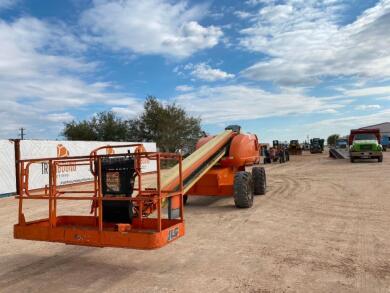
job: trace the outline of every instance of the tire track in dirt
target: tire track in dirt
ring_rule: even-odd
[[[289,221],[295,222],[299,225],[305,225],[305,217],[302,217],[303,214],[311,214],[313,218],[317,216],[324,218],[331,216],[331,211],[338,199],[333,198],[333,194],[337,194],[345,192],[345,188],[342,184],[325,181],[310,174],[310,168],[305,169],[301,166],[300,170],[286,171],[281,174],[271,174],[278,178],[278,182],[280,186],[272,190],[272,194],[268,197],[268,201],[276,208],[277,208],[284,214],[289,214]],[[335,256],[330,260],[322,260],[322,255],[311,255],[310,251],[306,251],[301,255],[286,257],[279,260],[279,270],[291,261],[290,265],[294,266],[308,266],[314,271],[330,270],[344,275],[349,278],[354,276],[356,272],[353,259],[348,256]],[[340,235],[340,231],[335,230],[328,236],[323,238],[335,238]],[[321,189],[327,189],[327,194],[321,194]],[[311,236],[307,236],[306,242],[310,242]]]
[[[337,262],[342,265],[343,262],[352,268],[348,276],[355,276],[355,288],[360,292],[372,292],[372,285],[375,280],[372,275],[373,272],[385,276],[390,276],[390,265],[386,266],[380,258],[379,259],[372,241],[368,240],[374,237],[368,225],[381,224],[384,220],[388,222],[390,218],[385,209],[377,204],[370,198],[362,198],[363,191],[358,193],[348,188],[354,183],[346,181],[342,183],[337,182],[337,177],[330,177],[326,175],[320,179],[310,178],[313,184],[327,188],[327,192],[315,197],[315,201],[325,203],[324,208],[320,205],[316,205],[312,198],[308,198],[303,202],[299,202],[300,207],[290,203],[288,205],[278,202],[283,209],[295,209],[303,212],[310,206],[315,207],[316,212],[316,216],[326,218],[333,218],[346,223],[348,231],[326,230],[336,237],[337,242],[346,242],[351,249],[349,253],[352,258],[337,257]],[[344,173],[336,174],[336,176],[345,177],[347,174],[352,178],[356,178],[356,180],[369,180],[373,176],[362,177],[360,173],[356,172],[356,177],[352,174]],[[285,185],[287,187],[291,185],[291,178],[287,178]],[[301,184],[303,194],[309,192],[305,186]],[[283,197],[272,196],[273,202]],[[298,174],[296,180],[306,180]],[[282,187],[276,191],[285,191]],[[333,238],[333,236],[329,235],[327,236]]]

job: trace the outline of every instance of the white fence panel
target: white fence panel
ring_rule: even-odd
[[[136,142],[114,142],[68,141],[32,140],[23,140],[20,145],[21,155],[21,159],[32,159],[54,157],[81,156],[89,155],[92,150],[102,146],[109,145],[113,146],[131,144],[136,144]],[[16,191],[15,181],[14,148],[13,142],[6,140],[0,140],[0,194],[11,193]],[[78,183],[92,180],[93,177],[89,170],[89,166],[78,166],[70,165],[59,168],[57,176],[57,184],[62,185]],[[48,167],[47,163],[43,162],[42,163],[32,164],[30,168],[29,179],[29,189],[35,189],[42,188],[48,184]],[[142,172],[150,172],[156,170],[156,161],[145,160],[142,164]],[[142,143],[147,152],[156,152],[156,143]],[[123,152],[127,152],[127,148],[114,149],[115,153]],[[129,151],[135,151],[132,147]],[[100,153],[105,155],[105,152]]]
[[[0,140],[0,195],[14,192],[16,190],[15,183],[15,168],[14,149],[14,145],[12,141],[6,140]]]

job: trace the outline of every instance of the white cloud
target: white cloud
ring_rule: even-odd
[[[374,113],[366,115],[356,115],[344,116],[340,118],[336,118],[328,119],[317,122],[312,123],[302,128],[312,129],[316,129],[316,131],[325,135],[328,135],[332,133],[338,133],[344,135],[349,133],[350,129],[357,128],[382,123],[389,120],[390,114],[390,109],[384,109]]]
[[[91,41],[99,42],[115,50],[126,50],[140,54],[154,54],[177,58],[182,58],[187,57],[198,51],[205,49],[214,47],[219,41],[223,34],[220,28],[213,26],[202,26],[198,21],[207,14],[207,8],[203,5],[198,5],[189,7],[186,1],[150,0],[125,0],[121,1],[99,0],[94,0],[92,8],[86,11],[82,16],[82,24],[90,30],[94,37],[88,39]]]
[[[380,0],[376,6],[367,10],[352,23],[345,25],[340,24],[341,14],[346,8],[344,2],[328,1],[305,1],[285,0],[282,5],[269,4],[261,9],[254,25],[241,31],[242,36],[240,40],[241,46],[248,50],[265,54],[269,57],[262,60],[242,72],[244,76],[256,80],[269,80],[283,85],[310,84],[320,82],[325,76],[358,76],[362,78],[381,78],[390,76],[390,35],[387,30],[390,25],[390,0]]]
[[[209,65],[205,63],[194,64],[190,63],[183,67],[183,69],[190,72],[191,76],[195,78],[196,79],[211,82],[231,79],[235,77],[235,75],[221,70],[216,68],[213,68]]]
[[[385,122],[389,120],[390,113],[390,109],[383,109],[379,111],[374,111],[375,109],[369,114],[363,115],[359,115],[351,113],[343,113],[342,115],[332,116],[332,118],[321,120],[312,121],[312,122],[304,124],[296,124],[292,126],[290,131],[283,137],[290,137],[288,138],[300,137],[301,139],[305,139],[305,133],[311,137],[321,137],[325,138],[332,134],[336,133],[343,136],[349,134],[350,130],[353,129]],[[280,129],[279,132],[280,132],[284,129]],[[274,132],[272,133],[274,136]],[[273,136],[269,136],[272,138]]]
[[[109,105],[113,105],[115,106],[110,109],[115,112],[124,118],[128,119],[129,118],[133,118],[137,116],[138,114],[142,112],[143,108],[143,101],[137,100],[136,98],[132,98],[128,97],[130,98],[117,98],[111,99],[105,103]]]
[[[143,103],[139,103],[137,107],[113,107],[111,110],[126,119],[133,118],[135,117],[141,112]]]
[[[260,10],[260,15],[261,19],[267,21],[271,23],[281,23],[288,19],[293,12],[293,6],[291,5],[270,5],[272,6],[267,6]]]
[[[276,0],[247,0],[245,3],[248,5],[254,6],[260,4],[272,4],[276,2]]]
[[[368,105],[359,105],[355,107],[355,110],[367,111],[368,110],[378,110],[382,108],[380,105],[375,104],[372,104]]]
[[[238,18],[245,19],[249,18],[253,16],[251,13],[244,11],[236,11],[235,10],[234,15],[238,17]]]
[[[139,105],[139,101],[135,98],[131,97],[124,98],[120,97],[112,97],[105,102],[108,105],[123,106],[127,106],[137,108],[137,105]]]
[[[298,93],[293,95],[290,91],[279,93],[271,93],[257,87],[242,85],[231,85],[227,86],[210,87],[204,86],[194,91],[177,96],[175,101],[184,107],[193,114],[202,118],[206,124],[221,123],[242,120],[247,120],[260,118],[309,113],[319,112],[332,113],[336,110],[343,107],[342,103],[329,102],[323,99],[308,96]]]
[[[376,87],[369,87],[354,89],[344,90],[343,93],[348,96],[355,97],[366,97],[383,96],[385,95],[390,96],[390,86],[380,86]]]
[[[188,85],[180,85],[175,87],[176,91],[182,92],[186,92],[194,90],[193,89],[193,87]]]
[[[56,113],[48,114],[45,119],[53,122],[68,122],[74,119],[75,119],[75,117],[69,113],[67,112],[63,113]]]
[[[235,75],[222,71],[222,70],[210,67],[209,65],[204,63],[200,63],[200,64],[195,65],[193,70],[191,74],[196,78],[199,79],[212,82],[212,81],[223,80],[231,79],[235,77]]]
[[[87,77],[91,74],[96,72],[96,64],[85,61],[81,54],[85,49],[85,45],[61,25],[44,22],[33,18],[21,18],[13,22],[7,22],[0,19],[0,42],[2,46],[0,53],[0,87],[1,91],[0,110],[0,121],[7,121],[0,126],[0,137],[4,138],[15,137],[19,127],[23,126],[28,129],[29,138],[57,136],[59,127],[64,121],[72,120],[71,109],[81,110],[89,105],[127,97],[123,94],[112,92],[111,84],[99,82],[85,82],[83,76]],[[41,128],[47,129],[47,132],[39,132]]]
[[[2,9],[6,9],[10,8],[15,5],[16,5],[19,0],[0,0],[0,10]]]
[[[326,109],[321,111],[321,113],[326,114],[335,114],[339,112],[335,109],[329,108],[331,109]]]

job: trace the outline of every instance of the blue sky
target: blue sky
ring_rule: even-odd
[[[19,127],[27,127],[27,138],[61,138],[60,133],[64,122],[89,118],[99,111],[112,110],[125,118],[135,117],[141,111],[145,96],[154,95],[163,101],[176,102],[192,114],[202,118],[202,125],[207,132],[216,133],[229,124],[241,124],[246,131],[258,134],[262,141],[300,139],[316,136],[325,137],[332,133],[346,134],[349,129],[390,120],[390,0],[245,0],[241,1],[132,0],[111,1],[107,0],[84,1],[72,0],[0,0],[0,138],[16,137]]]

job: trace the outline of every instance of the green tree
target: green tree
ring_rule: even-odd
[[[88,141],[92,140],[103,141],[125,141],[156,142],[160,151],[167,152],[174,152],[181,150],[185,153],[193,151],[197,141],[203,134],[200,124],[200,119],[191,116],[182,108],[174,103],[169,103],[165,104],[159,101],[154,97],[148,97],[144,103],[144,110],[136,119],[130,120],[123,120],[116,116],[115,112],[101,112],[89,120],[85,120],[78,122],[74,121],[65,124],[62,134],[69,140],[84,140]]]
[[[192,116],[188,115],[184,109],[174,103],[168,104],[164,104],[160,102],[153,96],[147,98],[144,104],[144,111],[138,118],[129,122],[131,126],[130,132],[130,136],[140,141],[151,141],[156,142],[160,150],[164,152],[174,152],[181,150],[185,153],[193,150],[197,141],[203,134],[200,124],[201,120]]]
[[[331,146],[335,146],[336,144],[337,139],[341,136],[338,134],[333,134],[331,135],[327,138],[327,144]]]
[[[98,136],[98,140],[105,141],[126,141],[128,138],[128,131],[129,127],[128,125],[128,121],[122,120],[121,118],[117,117],[115,113],[111,111],[107,112],[103,112],[98,114],[93,120],[94,129]]]
[[[62,134],[66,139],[71,140],[78,140],[91,141],[98,140],[97,135],[91,125],[90,121],[85,120],[80,122],[73,121],[65,124],[65,127],[62,133]]]
[[[128,125],[128,121],[125,121],[118,117],[116,115],[114,112],[108,111],[110,112],[103,112],[99,113],[90,120],[84,120],[80,122],[73,121],[69,123],[66,123],[64,129],[62,133],[66,139],[71,140],[82,140],[89,141],[93,140],[100,141],[124,141],[128,139],[129,128]]]

